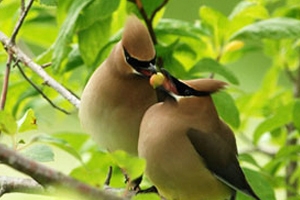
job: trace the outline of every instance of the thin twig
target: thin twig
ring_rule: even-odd
[[[152,25],[152,21],[149,19],[145,10],[141,1],[142,0],[135,0],[135,2],[145,22],[151,37],[154,44],[157,44],[157,39]]]
[[[284,69],[290,81],[295,84],[296,82],[297,81],[295,76],[294,76],[289,68],[288,64],[286,62],[284,65]]]
[[[40,66],[45,69],[46,68],[52,65],[52,62],[47,62],[49,63],[46,63],[42,65]]]
[[[112,194],[98,189],[85,184],[79,181],[47,167],[36,162],[28,159],[14,151],[6,147],[2,144],[0,144],[0,159],[2,163],[12,167],[13,168],[30,176],[40,184],[45,187],[49,186],[53,186],[65,189],[70,190],[83,199],[92,199],[121,200],[125,200]]]
[[[2,89],[0,104],[0,110],[4,110],[6,102],[7,95],[8,91],[9,80],[11,67],[12,58],[13,58],[12,54],[8,51],[8,57],[7,59],[5,72],[3,84]]]
[[[150,19],[149,19],[151,22],[152,23],[154,18],[157,13],[158,12],[167,4],[169,0],[164,0],[152,13]]]
[[[15,27],[11,37],[10,42],[9,44],[14,45],[15,43],[16,37],[24,21],[26,16],[27,16],[28,12],[30,9],[32,5],[34,0],[30,0],[29,4],[28,5],[21,14],[21,15]]]
[[[60,111],[66,114],[70,114],[71,113],[67,111],[62,108],[61,108],[53,103],[47,96],[47,95],[44,94],[42,90],[29,79],[25,73],[22,68],[19,64],[19,62],[16,62],[16,65],[19,70],[21,74],[25,79],[37,92],[41,94],[41,95],[51,106]]]
[[[109,170],[105,181],[104,184],[105,186],[109,186],[110,184],[110,183],[112,176],[113,169],[112,166],[109,166]]]
[[[8,52],[9,51],[10,51],[14,53],[16,59],[23,63],[23,64],[27,66],[43,79],[45,83],[55,90],[77,108],[79,108],[80,100],[54,79],[49,75],[47,73],[41,66],[36,63],[31,59],[20,49],[15,45],[9,46],[9,39],[4,33],[0,31],[0,40],[6,48]]]

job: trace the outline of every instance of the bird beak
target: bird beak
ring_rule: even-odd
[[[153,75],[157,73],[157,69],[156,65],[155,65],[151,63],[148,64],[150,65],[146,68],[137,68],[137,71],[143,75],[147,77],[151,77]]]

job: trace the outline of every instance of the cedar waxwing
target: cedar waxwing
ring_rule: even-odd
[[[167,96],[163,102],[157,103],[150,107],[146,112],[141,123],[138,147],[139,155],[146,159],[146,175],[158,190],[159,194],[169,200],[216,200],[235,199],[236,190],[239,190],[255,199],[259,200],[259,198],[253,191],[247,182],[237,160],[237,148],[235,138],[232,131],[219,117],[210,94],[222,89],[226,85],[224,82],[212,79],[199,79],[181,82],[163,71],[166,79],[158,85],[163,85]],[[151,76],[150,83],[156,85],[153,77],[157,77],[159,74]]]
[[[130,16],[126,23],[121,41],[116,45],[107,59],[98,67],[89,80],[82,94],[79,112],[79,116],[83,129],[92,135],[97,144],[111,152],[117,150],[123,150],[133,155],[137,155],[137,146],[140,122],[145,111],[152,105],[157,102],[156,93],[149,84],[149,77],[154,73],[156,73],[155,62],[156,55],[153,43],[146,27],[134,16]]]

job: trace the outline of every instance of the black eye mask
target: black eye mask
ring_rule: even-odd
[[[152,72],[156,73],[155,69],[154,65],[155,67],[156,59],[156,55],[152,60],[146,61],[141,61],[133,57],[129,54],[125,48],[126,47],[123,47],[125,58],[127,63],[134,69],[138,72],[144,74],[143,72],[144,70],[148,70]]]
[[[187,85],[171,75],[169,72],[164,69],[161,69],[161,71],[167,78],[168,79],[173,83],[177,90],[177,95],[182,96],[207,96],[211,94],[211,92],[203,91],[199,91],[192,88]]]

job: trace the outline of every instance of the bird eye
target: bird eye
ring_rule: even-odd
[[[155,65],[156,61],[156,55],[152,60],[148,61],[142,61],[135,58],[131,56],[125,48],[126,47],[123,47],[124,51],[125,58],[127,63],[132,66],[135,70],[140,71],[137,69],[141,68],[145,69],[150,68],[150,67]]]

